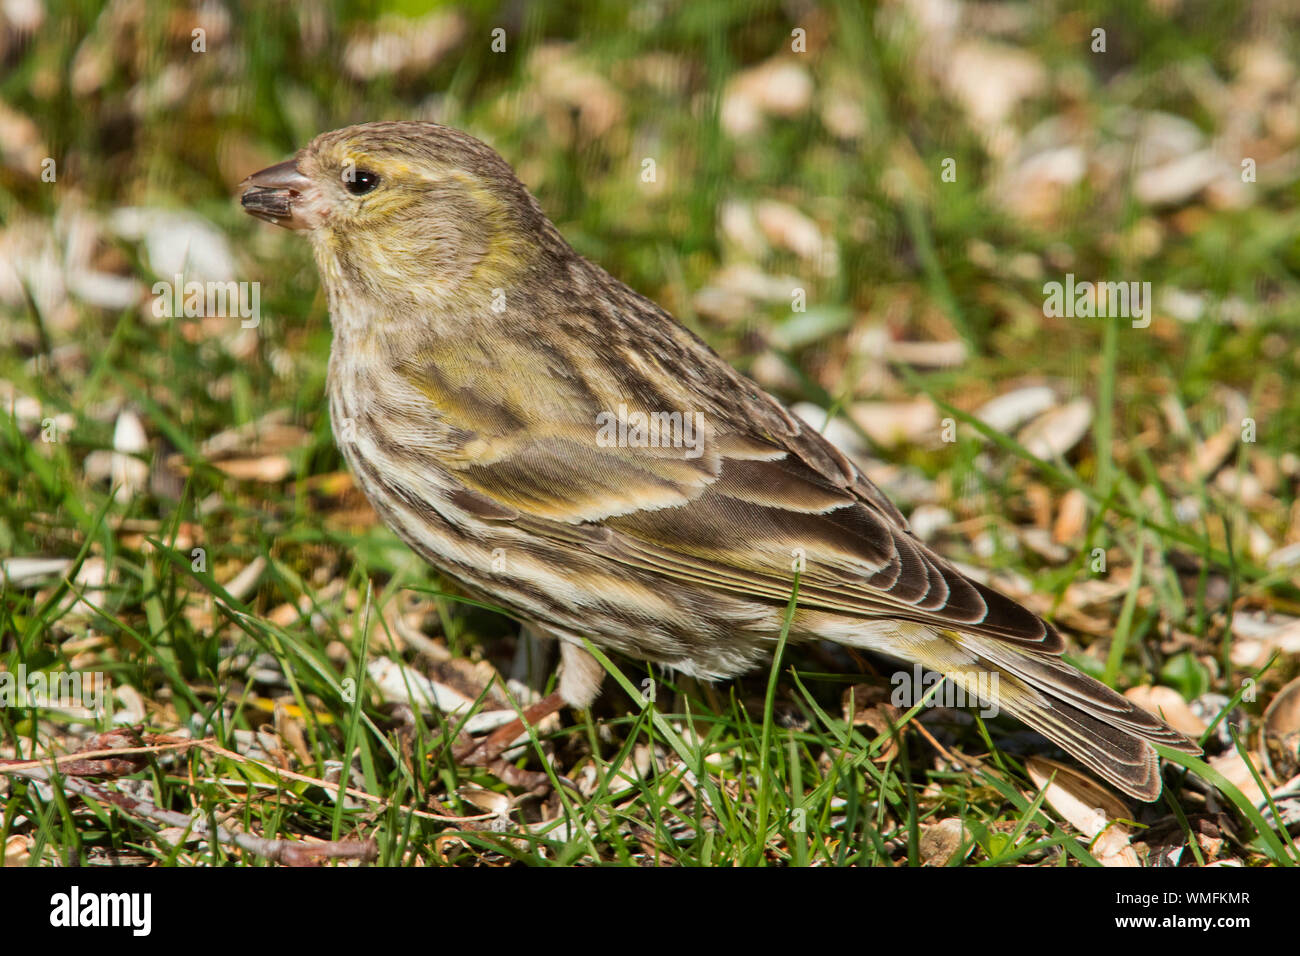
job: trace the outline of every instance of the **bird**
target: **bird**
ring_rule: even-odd
[[[828,641],[927,669],[1029,725],[1121,791],[1143,801],[1156,800],[1163,786],[1155,743],[1191,755],[1201,748],[1164,721],[1063,661],[1064,639],[1048,621],[961,571],[915,536],[903,514],[848,455],[729,363],[669,313],[572,249],[504,157],[469,133],[431,122],[371,122],[322,133],[288,160],[249,176],[239,187],[245,212],[308,238],[327,299],[332,335],[326,390],[334,438],[360,487],[384,523],[434,568],[561,647],[556,691],[523,712],[530,721],[568,706],[587,710],[598,696],[606,672],[587,644],[708,681],[730,679],[770,661],[787,620],[789,642]]]

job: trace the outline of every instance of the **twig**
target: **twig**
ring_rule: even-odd
[[[222,756],[240,763],[247,763],[275,776],[312,784],[335,791],[337,786],[321,779],[291,771],[273,767],[221,747],[209,739],[193,742],[194,745],[213,755]],[[432,813],[403,805],[396,805],[370,793],[350,787],[345,787],[344,794],[378,805],[381,810],[396,806],[400,810],[420,818],[441,822],[456,823],[477,822],[491,819],[499,815],[492,813],[462,817]]]
[[[216,756],[224,757],[240,764],[248,764],[275,777],[316,785],[331,790],[337,790],[336,786],[324,780],[273,766],[221,747],[210,738],[197,740],[171,737],[166,735],[145,735],[153,742],[148,745],[90,750],[33,760],[0,759],[0,772],[30,777],[29,771],[44,770],[52,765],[63,773],[77,776],[96,775],[114,776],[136,771],[137,767],[125,769],[115,759],[102,766],[95,766],[88,770],[82,768],[81,764],[97,759],[186,750],[197,748]],[[413,816],[438,822],[460,824],[490,820],[498,815],[493,813],[460,817],[452,815],[432,813],[404,805],[394,804],[382,798],[356,788],[345,787],[346,794],[376,805],[380,809],[396,808]],[[70,766],[82,771],[75,774]],[[98,741],[109,735],[102,735]]]
[[[982,766],[982,761],[977,758],[949,750],[938,741],[919,720],[912,722],[911,726],[917,730],[939,753],[943,757],[951,763],[964,765],[971,768]]]
[[[377,843],[374,839],[311,842],[264,838],[218,826],[213,829],[204,819],[160,808],[150,802],[125,793],[111,791],[99,785],[74,777],[63,777],[60,784],[67,791],[117,807],[130,814],[215,839],[220,843],[232,845],[263,858],[290,866],[316,866],[322,859],[355,859],[370,863],[378,857]],[[20,769],[12,765],[4,768],[4,772],[28,778],[51,782],[51,773],[42,767]]]

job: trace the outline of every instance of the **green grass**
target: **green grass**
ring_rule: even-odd
[[[875,454],[930,480],[963,529],[937,542],[949,557],[1028,578],[1052,615],[1067,613],[1069,585],[1089,579],[1092,548],[1132,575],[1123,594],[1105,607],[1105,636],[1066,626],[1072,660],[1120,689],[1156,680],[1192,697],[1213,690],[1257,727],[1262,710],[1298,667],[1284,658],[1260,674],[1233,665],[1231,619],[1242,609],[1300,613],[1294,567],[1271,567],[1249,547],[1252,525],[1279,544],[1296,540],[1296,476],[1278,478],[1263,509],[1181,469],[1225,422],[1219,387],[1238,390],[1259,430],[1223,467],[1241,477],[1282,470],[1300,432],[1300,242],[1297,183],[1261,184],[1250,207],[1149,210],[1123,184],[1112,197],[1078,185],[1050,227],[1018,220],[989,193],[995,162],[956,101],[915,64],[929,36],[893,26],[898,5],[864,14],[848,0],[826,5],[803,62],[819,90],[839,89],[862,111],[863,134],[849,141],[829,130],[817,104],[740,141],[719,125],[720,101],[735,74],[789,47],[786,7],[697,0],[632,25],[622,4],[523,4],[505,55],[491,53],[487,37],[505,14],[487,2],[464,5],[465,39],[429,70],[361,82],[337,67],[348,32],[404,5],[333,2],[319,51],[308,52],[292,5],[248,5],[201,56],[163,4],[121,32],[91,2],[76,2],[6,57],[0,102],[30,118],[60,171],[57,184],[0,163],[0,234],[139,204],[197,212],[232,243],[241,279],[261,281],[263,323],[248,346],[233,319],[216,326],[70,302],[47,314],[39,288],[0,309],[0,379],[40,405],[36,416],[0,413],[0,556],[62,556],[73,564],[38,585],[0,584],[0,670],[99,671],[143,701],[145,732],[211,741],[156,754],[118,785],[213,825],[274,838],[374,838],[382,865],[920,865],[929,825],[956,818],[963,834],[949,865],[1095,865],[1091,846],[1029,784],[1022,760],[1034,751],[1014,724],[913,707],[884,731],[845,718],[844,693],[889,694],[882,660],[836,674],[816,649],[784,646],[770,670],[713,688],[599,654],[611,675],[596,709],[535,730],[515,762],[547,775],[554,789],[536,798],[450,756],[466,718],[385,703],[366,670],[385,656],[429,676],[452,659],[509,671],[518,625],[454,592],[383,527],[357,520],[322,398],[330,328],[306,244],[243,216],[232,194],[241,175],[291,153],[318,131],[367,120],[431,115],[487,138],[516,166],[575,248],[667,307],[782,398],[834,407],[923,394],[959,423],[957,443],[911,441]],[[1095,130],[1123,109],[1164,109],[1216,132],[1189,76],[1232,73],[1232,49],[1248,35],[1243,10],[1225,2],[1178,19],[1098,2],[1081,19],[1030,15],[1009,41],[1041,58],[1059,84],[1025,102],[1016,128],[1074,109]],[[258,856],[215,841],[188,839],[118,807],[14,776],[1,779],[0,845],[22,836],[28,863],[263,864]],[[781,199],[812,217],[839,246],[839,272],[822,276],[791,252],[772,249],[755,265],[805,283],[809,313],[759,301],[734,322],[697,309],[694,295],[738,256],[718,228],[723,201]],[[1201,319],[1133,330],[1126,321],[1044,319],[1041,284],[1068,271],[1205,291],[1210,303]],[[971,416],[983,401],[1029,380],[1091,400],[1091,433],[1063,459],[1043,460]],[[303,430],[283,481],[236,480],[202,449],[209,437],[274,413]],[[1057,502],[1073,489],[1089,502],[1085,532],[1063,564],[1000,546],[991,559],[973,556],[975,531],[1009,532],[1032,520],[1034,494]],[[110,727],[40,708],[0,707],[0,756],[22,758],[70,749]],[[569,62],[606,80],[618,104],[608,128],[593,136],[536,70],[535,51],[566,42]],[[152,481],[123,500],[84,473],[88,455],[112,448],[116,417],[127,407],[144,423]],[[951,369],[871,362],[854,351],[855,334],[881,323],[898,339],[962,339],[970,355]],[[1225,786],[1241,835],[1220,852],[1254,866],[1300,860],[1293,838]],[[1205,790],[1174,779],[1161,803],[1135,811],[1143,828],[1174,824],[1201,863]],[[106,234],[93,253],[98,269],[155,282],[143,244]],[[677,85],[655,87],[626,66],[654,52],[681,63]],[[105,76],[91,93],[71,91],[70,65],[102,47]],[[172,71],[190,84],[167,106],[143,104],[142,91]],[[1114,57],[1091,57],[1078,22],[1107,25]],[[1149,219],[1163,235],[1157,251],[1137,256],[1125,243]],[[1237,296],[1250,308],[1251,323],[1218,323],[1220,303]],[[498,688],[475,686],[476,711],[503,707]],[[1191,432],[1170,431],[1160,403],[1181,408]],[[643,157],[655,158],[661,181],[649,190],[638,178]],[[397,610],[422,616],[415,636],[393,630]],[[1019,254],[1045,266],[1033,279],[1006,266]],[[62,415],[74,425],[43,442],[41,421]],[[1204,763],[1170,754],[1191,773],[1218,782]],[[957,159],[958,182],[939,183],[943,158]],[[995,249],[993,266],[969,254],[976,240]],[[258,561],[262,570],[233,595],[229,585]],[[972,759],[944,762],[931,739]],[[1061,245],[1074,257],[1068,269],[1050,264]],[[1241,699],[1245,677],[1256,677],[1258,697]]]

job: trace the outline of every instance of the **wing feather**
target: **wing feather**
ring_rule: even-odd
[[[590,325],[559,322],[535,332],[534,339],[482,348],[460,346],[453,354],[422,352],[404,361],[402,370],[461,441],[457,451],[439,456],[464,486],[463,508],[489,520],[521,522],[536,534],[659,575],[778,603],[788,600],[796,564],[800,566],[800,605],[863,618],[887,617],[972,631],[1048,653],[1060,653],[1064,643],[1049,625],[1011,600],[967,578],[913,536],[900,512],[839,449],[731,368],[699,341],[664,317],[667,324],[653,326],[663,357],[646,357],[643,342],[629,341],[627,362],[612,361],[609,352],[621,348],[618,324],[609,324],[605,343],[586,342],[577,331]],[[699,440],[682,447],[621,445],[599,440],[598,422],[617,408],[621,415],[673,412],[700,418]],[[471,385],[488,360],[518,371],[509,387],[486,397]],[[561,374],[526,376],[529,355],[541,352]],[[662,374],[672,367],[692,369],[689,381]]]

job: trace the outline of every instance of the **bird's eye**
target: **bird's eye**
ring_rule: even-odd
[[[347,191],[354,195],[359,196],[370,192],[378,186],[380,179],[378,175],[368,170],[355,170],[351,177],[345,177],[344,184]]]

